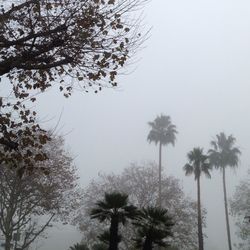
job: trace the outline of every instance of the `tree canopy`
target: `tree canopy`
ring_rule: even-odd
[[[30,107],[36,99],[36,94],[42,92],[55,85],[66,97],[70,96],[74,88],[88,92],[90,88],[97,92],[104,87],[113,87],[117,85],[116,77],[119,71],[132,57],[146,37],[140,33],[141,21],[136,13],[147,0],[77,0],[73,1],[67,0],[2,0],[0,11],[0,78],[1,84],[8,84],[8,94],[0,96],[0,144],[4,147],[0,151],[2,161],[6,163],[10,160],[15,160],[20,166],[20,162],[24,162],[27,168],[33,169],[37,161],[42,161],[46,159],[46,155],[42,153],[42,148],[49,138],[45,130],[41,128],[36,118],[36,112]],[[31,155],[30,147],[37,149],[37,154]]]
[[[216,139],[211,141],[212,150],[211,148],[209,151],[209,155],[211,164],[218,168],[232,167],[233,168],[237,167],[239,163],[239,157],[241,153],[240,148],[235,146],[236,138],[232,135],[226,136],[225,133],[221,132],[220,134],[216,135]]]
[[[153,122],[150,122],[148,123],[151,128],[150,132],[149,133],[147,139],[150,143],[153,142],[156,144],[160,143],[163,145],[172,144],[173,146],[175,145],[177,130],[175,125],[173,124],[172,123],[170,116],[162,115],[158,116],[157,116]]]
[[[30,90],[39,90],[43,91],[52,85],[57,81],[60,89],[67,97],[71,92],[73,85],[63,78],[68,76],[80,82],[78,86],[86,91],[90,87],[95,87],[96,92],[104,86],[104,80],[110,86],[117,86],[116,77],[119,68],[123,67],[125,63],[134,53],[140,45],[144,38],[139,34],[140,20],[136,18],[135,11],[139,9],[146,0],[77,0],[73,1],[67,0],[22,0],[20,1],[4,1],[0,13],[0,76],[6,76],[12,82],[15,95],[20,98],[25,98]]]
[[[187,154],[188,161],[189,161],[183,168],[185,172],[186,175],[194,175],[195,180],[196,180],[201,177],[201,176],[203,173],[206,177],[211,178],[211,176],[210,172],[212,168],[210,163],[209,161],[209,157],[203,153],[203,149],[201,148],[195,148]]]

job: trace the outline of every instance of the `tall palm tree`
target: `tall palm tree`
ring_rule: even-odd
[[[161,115],[156,117],[154,121],[148,123],[151,128],[151,129],[148,135],[147,139],[149,143],[154,142],[156,145],[159,144],[159,207],[161,207],[161,195],[162,185],[161,181],[162,163],[162,146],[166,146],[169,144],[175,145],[176,137],[177,132],[176,127],[174,124],[172,124],[170,116]]]
[[[172,230],[171,230],[173,225],[172,218],[168,215],[168,211],[165,209],[153,207],[142,208],[140,216],[136,218],[135,222],[133,223],[137,228],[137,238],[135,239],[136,243],[136,248],[141,248],[144,250],[153,250],[154,245],[163,246],[167,246],[165,239],[172,236]]]
[[[96,208],[92,209],[91,214],[91,218],[93,219],[97,219],[101,222],[105,221],[106,220],[110,221],[109,237],[109,250],[116,250],[118,249],[119,239],[120,241],[118,232],[119,226],[120,223],[125,224],[128,218],[129,219],[133,219],[137,214],[137,209],[136,207],[132,205],[128,205],[128,196],[129,195],[116,192],[112,192],[114,193],[105,193],[105,196],[103,201],[98,201],[96,204]]]
[[[194,175],[194,177],[197,182],[197,200],[198,204],[197,208],[198,222],[198,236],[199,250],[204,250],[203,236],[202,227],[201,203],[200,192],[200,178],[202,173],[204,173],[208,178],[212,178],[209,171],[211,170],[211,166],[207,155],[203,154],[203,149],[199,148],[195,148],[187,154],[188,162],[183,168],[187,176],[190,175]]]
[[[226,167],[236,168],[238,166],[239,162],[239,157],[241,153],[241,152],[238,147],[235,147],[236,138],[232,136],[233,135],[227,136],[222,132],[220,134],[216,135],[216,139],[211,141],[211,145],[213,148],[209,150],[209,155],[211,164],[218,168],[222,170],[223,183],[224,199],[225,210],[226,224],[227,233],[229,250],[232,250],[231,238],[230,231],[230,227],[228,211],[227,196],[225,171]]]

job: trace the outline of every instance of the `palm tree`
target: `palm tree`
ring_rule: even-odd
[[[209,150],[209,155],[211,164],[215,166],[216,168],[220,168],[222,171],[223,180],[224,202],[225,207],[226,225],[228,240],[228,242],[229,250],[232,250],[229,219],[228,210],[227,197],[226,184],[226,180],[225,171],[226,167],[236,168],[238,166],[239,160],[239,156],[241,152],[238,147],[234,147],[236,140],[232,135],[231,135],[227,137],[224,133],[219,133],[221,134],[216,135],[216,139],[210,142],[213,148]]]
[[[197,208],[198,222],[198,236],[199,250],[204,250],[203,238],[202,225],[201,204],[200,193],[200,178],[202,173],[204,173],[208,178],[212,178],[209,171],[211,170],[211,166],[207,155],[203,154],[203,149],[199,148],[195,148],[187,154],[188,162],[183,168],[185,172],[186,175],[191,175],[193,174],[195,179],[197,182],[197,196],[198,204]]]
[[[168,215],[168,211],[165,209],[153,207],[142,208],[139,218],[138,216],[133,224],[137,227],[137,237],[135,240],[136,244],[136,248],[141,248],[144,250],[153,250],[154,245],[163,246],[169,245],[164,240],[173,235],[171,230],[173,225],[172,218]]]
[[[91,218],[93,219],[97,219],[101,222],[105,221],[106,220],[110,221],[109,237],[109,250],[117,250],[120,238],[119,240],[118,228],[119,230],[119,224],[122,223],[123,225],[126,223],[127,219],[133,219],[137,214],[137,209],[136,207],[132,205],[128,205],[128,196],[129,195],[116,192],[112,192],[114,193],[105,193],[105,196],[103,201],[98,201],[96,204],[96,208],[92,209],[91,214]]]
[[[172,124],[170,116],[161,115],[156,117],[156,119],[152,122],[148,123],[151,128],[151,129],[148,135],[147,139],[149,143],[153,142],[157,145],[159,142],[159,207],[161,207],[161,192],[162,188],[161,187],[162,185],[161,181],[162,163],[161,165],[162,157],[162,146],[166,146],[169,144],[175,145],[177,130],[176,131],[176,126]]]

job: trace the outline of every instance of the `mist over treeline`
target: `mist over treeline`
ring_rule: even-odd
[[[248,116],[250,104],[249,97],[249,14],[250,3],[244,0],[239,3],[224,0],[199,2],[195,0],[174,2],[155,0],[74,0],[0,0],[0,82],[1,86],[0,105],[0,249],[9,250],[47,249],[84,250],[150,250],[154,249],[177,250],[250,250],[250,205],[249,132],[250,120]]]

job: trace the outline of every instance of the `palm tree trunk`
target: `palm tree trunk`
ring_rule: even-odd
[[[161,178],[162,172],[162,144],[160,141],[159,146],[159,205],[160,209],[162,205],[162,176]],[[158,246],[158,250],[161,250],[161,248],[162,247]]]
[[[152,250],[153,248],[152,240],[150,239],[148,238],[150,237],[146,237],[145,241],[143,245],[143,250]]]
[[[162,169],[162,145],[160,141],[159,146],[159,207],[161,207],[162,203],[162,179],[161,181],[162,177],[161,179]]]
[[[227,199],[226,182],[225,171],[225,167],[223,167],[223,184],[224,198],[225,212],[226,220],[226,224],[227,232],[228,242],[229,250],[232,250],[231,240],[230,229],[229,219],[228,210]]]
[[[200,191],[200,178],[198,175],[197,182],[197,194],[198,206],[197,210],[198,208],[198,236],[199,250],[204,250],[203,241],[202,223],[201,208]]]
[[[115,217],[111,219],[110,234],[109,250],[118,250],[118,217]]]

